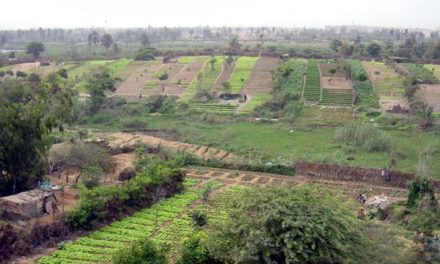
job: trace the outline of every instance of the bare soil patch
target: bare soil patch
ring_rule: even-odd
[[[349,80],[348,80],[344,77],[322,77],[321,75],[321,86],[325,89],[345,90],[351,90],[352,88],[352,86]]]
[[[420,92],[421,96],[424,101],[424,102],[433,107],[435,113],[436,112],[440,112],[440,84],[423,84],[421,85],[420,86]]]

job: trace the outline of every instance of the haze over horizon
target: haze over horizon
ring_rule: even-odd
[[[335,0],[331,1],[321,0],[294,1],[290,0],[275,0],[270,2],[261,0],[245,0],[241,1],[227,0],[209,3],[201,0],[188,0],[184,1],[166,0],[146,2],[137,0],[113,1],[94,1],[78,0],[67,5],[54,0],[39,1],[29,0],[21,1],[7,1],[2,4],[2,9],[12,12],[2,12],[0,19],[0,29],[23,29],[43,27],[58,28],[98,27],[117,28],[157,26],[167,26],[171,27],[184,26],[257,26],[300,27],[322,27],[330,25],[356,25],[380,27],[417,28],[436,29],[440,27],[440,19],[437,13],[440,8],[440,0],[390,0],[386,1],[378,0]]]

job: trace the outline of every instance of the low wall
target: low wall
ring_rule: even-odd
[[[390,180],[386,181],[382,175],[382,170],[371,168],[362,168],[331,164],[325,164],[302,162],[296,162],[295,165],[296,173],[302,175],[314,178],[333,180],[341,181],[362,182],[374,185],[390,187],[407,188],[409,182],[413,180],[416,176],[413,174],[404,173],[397,171],[390,171]],[[433,181],[433,184],[437,192],[440,192],[440,181]]]

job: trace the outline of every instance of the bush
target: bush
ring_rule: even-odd
[[[146,119],[138,118],[132,118],[134,119],[130,119],[122,121],[122,127],[126,129],[137,131],[139,131],[144,130],[148,128],[148,123]]]
[[[26,78],[28,76],[25,72],[19,71],[16,72],[16,77],[21,78]]]
[[[389,137],[383,132],[367,123],[354,123],[345,127],[337,129],[335,137],[336,141],[349,145],[360,147],[370,152],[383,151],[388,151],[391,147],[391,141]]]
[[[130,250],[124,250],[116,254],[113,258],[113,264],[135,264],[139,263],[148,264],[166,264],[168,263],[165,252],[157,247],[152,241],[146,240],[135,243],[131,246]]]
[[[135,60],[143,60],[147,61],[154,60],[155,58],[153,53],[154,51],[154,49],[150,48],[146,48],[144,49],[140,49],[135,56]]]
[[[284,188],[258,188],[246,190],[238,194],[233,199],[228,205],[230,209],[229,216],[225,222],[219,226],[212,226],[206,243],[210,252],[216,259],[225,263],[315,263],[324,258],[333,263],[364,263],[371,259],[367,249],[370,245],[369,240],[362,237],[360,222],[352,215],[353,205],[344,202],[344,198],[326,190],[322,190],[313,185],[308,187]]]
[[[208,222],[208,218],[206,214],[203,212],[199,211],[195,211],[191,213],[191,218],[193,221],[193,225],[196,227],[201,227],[205,226]]]
[[[181,250],[180,258],[178,259],[177,264],[221,264],[222,262],[216,260],[209,251],[206,246],[202,245],[202,240],[206,240],[206,235],[200,234],[191,236],[188,240],[183,243]]]
[[[119,186],[109,185],[102,185],[91,189],[81,188],[80,196],[81,196],[80,202],[74,209],[69,212],[66,221],[72,228],[77,229],[81,228],[90,229],[100,222],[113,220],[122,216],[126,212],[136,208],[141,208],[148,205],[153,201],[160,197],[154,197],[155,190],[163,184],[171,188],[170,192],[176,192],[182,189],[183,174],[181,170],[176,168],[175,163],[152,162],[141,171],[135,177]],[[170,182],[174,185],[169,186]]]

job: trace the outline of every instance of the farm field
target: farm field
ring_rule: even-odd
[[[421,84],[419,94],[420,92],[421,97],[425,103],[432,107],[434,112],[440,112],[440,85],[438,84]]]
[[[272,73],[277,67],[280,61],[276,58],[268,57],[260,57],[257,62],[251,75],[244,88],[244,93],[249,94],[264,93],[268,93],[272,92],[273,88],[273,77]]]
[[[318,65],[319,61],[314,59],[309,59],[307,65],[307,72],[305,84],[304,88],[303,97],[308,101],[314,102],[318,102],[320,100],[321,94],[321,89],[320,78],[319,67]]]
[[[307,60],[303,59],[291,59],[285,63],[292,69],[292,73],[289,78],[287,82],[283,83],[280,84],[280,87],[275,87],[275,89],[283,90],[286,91],[296,93],[302,96],[306,71]]]
[[[352,96],[352,90],[350,89],[333,89],[323,88],[322,91],[322,97],[320,103],[321,105],[338,106],[344,106],[351,107],[353,103]]]
[[[382,109],[387,110],[392,110],[394,107],[399,106],[403,108],[408,108],[408,104],[407,100],[403,97],[404,92],[403,83],[404,79],[397,73],[394,70],[383,63],[375,62],[368,62],[364,61],[363,65],[373,83],[375,93],[379,96],[380,100],[380,105]]]
[[[222,56],[215,57],[216,61],[213,65],[208,62],[206,62],[197,77],[193,79],[186,89],[184,94],[181,98],[182,101],[187,102],[191,100],[197,92],[199,88],[207,90],[212,90],[215,82],[222,70],[224,61]]]
[[[428,71],[432,72],[436,79],[439,80],[440,80],[440,65],[430,64],[425,64],[424,66]]]
[[[171,222],[176,218],[183,213],[187,206],[193,202],[199,197],[197,184],[198,180],[187,179],[184,184],[187,190],[183,193],[179,194],[138,212],[121,220],[114,222],[110,225],[93,232],[86,237],[82,237],[72,242],[67,244],[61,249],[55,252],[50,256],[41,258],[38,263],[41,264],[64,263],[80,263],[84,262],[91,263],[112,263],[112,254],[130,247],[132,243],[150,237],[157,241],[159,240],[164,242],[175,241],[172,237],[167,237],[167,234],[163,233],[161,227]]]
[[[239,57],[236,61],[231,75],[229,79],[230,87],[230,91],[233,93],[240,93],[241,91],[244,87],[250,77],[253,70],[259,58],[257,57]]]
[[[438,83],[439,81],[432,70],[428,70],[428,68],[421,64],[407,63],[402,63],[401,65],[411,74],[418,80],[422,82],[429,83]]]
[[[239,113],[246,114],[250,113],[257,107],[267,102],[272,98],[272,94],[270,93],[255,93],[251,95],[248,95],[248,100],[245,104],[241,105],[239,109]]]
[[[348,63],[351,67],[351,77],[355,94],[356,94],[355,101],[355,105],[365,108],[379,108],[379,98],[374,90],[373,84],[368,75],[368,74],[364,68],[361,61],[355,60],[348,60]]]
[[[352,106],[353,102],[352,97],[352,87],[350,81],[346,78],[345,66],[341,63],[320,63],[318,65],[320,74],[320,81],[322,90],[320,104],[324,105],[335,106]]]

